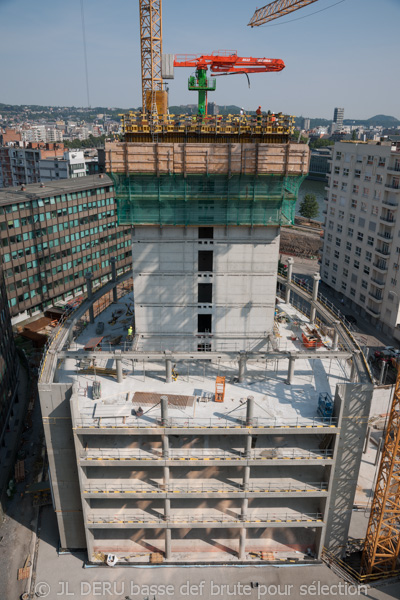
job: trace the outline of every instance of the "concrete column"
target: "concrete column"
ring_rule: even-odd
[[[238,555],[239,560],[245,560],[245,556],[246,534],[246,530],[247,529],[244,528],[240,529],[239,549],[239,557]]]
[[[353,355],[352,363],[351,367],[350,380],[352,383],[356,382],[358,377],[358,373],[356,363],[359,353],[359,351],[356,351]]]
[[[164,466],[163,469],[163,484],[165,489],[168,490],[170,479],[170,470],[168,466]]]
[[[171,383],[172,381],[172,360],[171,358],[167,358],[165,362],[166,366],[166,383]]]
[[[162,435],[162,450],[164,460],[169,458],[169,440],[168,435]]]
[[[288,265],[287,274],[287,282],[285,296],[285,302],[288,303],[290,302],[290,286],[292,279],[293,268],[294,260],[292,257],[289,257],[287,261]]]
[[[170,502],[171,502],[169,498],[166,498],[164,501],[164,511],[166,521],[170,516]]]
[[[166,560],[171,559],[172,550],[171,549],[171,529],[166,528],[165,533],[165,558]]]
[[[88,300],[91,301],[93,296],[92,289],[92,284],[93,274],[89,271],[87,271],[85,275],[86,282],[87,288],[87,292]],[[91,304],[89,308],[89,313],[90,323],[93,324],[94,322],[94,317],[93,304]]]
[[[312,296],[312,302],[310,314],[310,323],[313,324],[315,323],[316,315],[316,311],[315,302],[317,301],[318,295],[318,290],[319,286],[320,276],[317,272],[313,276],[314,281],[313,285]]]
[[[246,362],[247,357],[245,351],[240,351],[239,360],[239,375],[238,377],[239,383],[243,383],[245,378]]]
[[[254,397],[252,396],[248,396],[247,398],[246,419],[246,426],[252,426],[253,422],[254,406]]]
[[[247,515],[248,505],[248,498],[244,498],[242,499],[241,512],[241,519],[243,520],[245,519]]]
[[[122,383],[123,381],[123,375],[122,362],[122,358],[121,356],[116,356],[116,365],[117,377],[117,381],[118,383]],[[120,349],[118,352],[118,350],[114,353],[117,355],[117,354],[121,354],[121,353]]]
[[[252,435],[248,435],[246,439],[245,455],[247,459],[250,458],[251,453],[252,439]]]
[[[244,490],[247,490],[249,486],[250,474],[250,466],[245,466],[244,469],[243,486]]]
[[[112,272],[112,282],[116,284],[113,288],[113,302],[116,303],[117,301],[117,288],[116,283],[117,279],[116,270],[116,258],[111,256],[110,261]]]
[[[334,351],[338,350],[338,345],[339,333],[337,327],[339,325],[339,321],[333,321],[333,325],[334,329],[333,335],[332,350]]]
[[[161,399],[161,422],[162,426],[167,426],[168,424],[168,397],[166,396],[162,396]]]
[[[286,382],[289,385],[291,385],[293,381],[294,375],[295,361],[296,357],[292,355],[289,358],[288,372],[288,376]]]

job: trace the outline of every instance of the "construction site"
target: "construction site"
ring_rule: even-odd
[[[298,190],[309,169],[309,147],[292,141],[293,117],[281,114],[207,116],[207,92],[215,89],[215,82],[207,73],[278,71],[285,65],[278,59],[245,59],[226,51],[187,58],[162,55],[161,0],[140,0],[143,98],[143,111],[124,115],[124,140],[105,143],[106,169],[113,181],[118,205],[118,223],[131,226],[133,290],[117,296],[118,278],[114,269],[112,281],[94,294],[87,273],[87,299],[55,329],[40,369],[39,391],[61,549],[85,549],[90,565],[175,564],[309,562],[320,560],[325,550],[340,559],[344,555],[373,390],[373,380],[361,349],[347,327],[318,300],[319,274],[315,275],[312,290],[303,290],[292,278],[292,261],[285,274],[278,274],[280,227],[293,223]],[[164,79],[171,78],[171,65],[194,67],[188,88],[198,93],[198,113],[196,117],[168,115]],[[395,571],[398,546],[384,565],[380,569]],[[376,550],[366,550],[364,566],[366,572],[375,560]],[[104,293],[111,302],[100,303]]]

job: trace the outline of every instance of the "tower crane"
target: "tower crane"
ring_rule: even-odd
[[[216,83],[214,78],[207,77],[207,71],[210,67],[211,74],[217,76],[223,75],[256,73],[277,72],[285,68],[284,62],[280,59],[244,57],[239,57],[236,51],[225,50],[221,50],[208,55],[175,55],[174,63],[174,67],[191,67],[196,69],[195,74],[189,77],[188,84],[188,89],[192,91],[198,91],[198,114],[203,115],[207,113],[207,92],[216,90]]]
[[[140,22],[141,62],[142,88],[142,108],[143,112],[149,112],[153,115],[157,110],[157,101],[162,103],[163,95],[163,83],[161,71],[162,55],[162,0],[139,0]]]
[[[248,25],[252,27],[261,25],[268,22],[295,11],[301,8],[317,1],[318,0],[276,0],[255,11]]]

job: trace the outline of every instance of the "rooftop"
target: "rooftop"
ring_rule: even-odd
[[[300,334],[309,321],[288,304],[279,304],[284,317],[276,328],[275,351],[248,354],[245,381],[238,382],[238,353],[203,354],[203,360],[192,360],[188,354],[185,360],[172,352],[173,382],[166,383],[165,353],[133,352],[132,343],[127,337],[127,331],[132,319],[132,292],[111,305],[96,318],[94,324],[89,324],[69,347],[69,352],[79,351],[80,356],[72,357],[67,352],[57,370],[57,383],[77,382],[79,401],[79,427],[123,427],[154,428],[160,425],[161,416],[160,395],[169,396],[169,424],[173,427],[240,428],[246,426],[246,401],[249,395],[254,397],[254,427],[323,427],[324,421],[317,414],[317,406],[320,393],[334,394],[336,384],[349,381],[350,367],[345,354],[331,353],[332,339],[322,335],[323,347],[305,351]],[[99,320],[106,325],[98,352],[87,353],[88,358],[82,358],[84,346],[93,338],[98,337],[96,330]],[[214,401],[217,375],[226,377],[225,399],[221,404]],[[288,375],[288,359],[291,354],[296,356],[294,377],[290,386],[286,383]],[[118,383],[115,358],[122,349],[123,382]],[[94,399],[95,381],[101,384],[101,398]],[[133,360],[124,352],[132,350]]]
[[[69,193],[73,193],[90,189],[113,185],[111,180],[106,174],[97,174],[84,177],[65,179],[43,183],[30,184],[0,189],[0,205],[15,204],[21,202]]]

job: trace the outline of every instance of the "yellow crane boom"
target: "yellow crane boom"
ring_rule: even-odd
[[[161,72],[162,50],[162,4],[161,0],[139,0],[140,16],[141,63],[142,79],[142,100],[143,112],[147,111],[151,113],[156,112],[157,92],[163,91],[163,84]]]
[[[255,26],[259,26],[265,23],[273,20],[290,13],[312,3],[316,2],[318,0],[276,0],[261,8],[256,10],[248,24],[248,26],[254,27]]]

